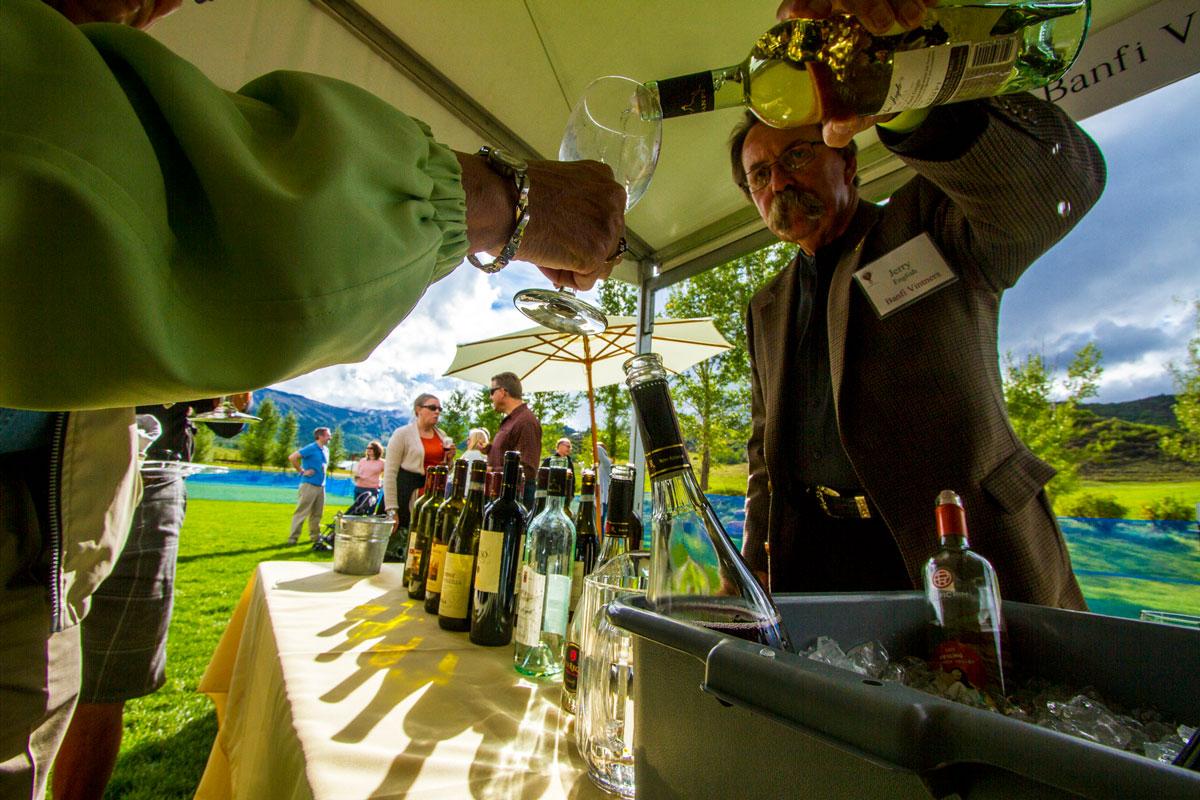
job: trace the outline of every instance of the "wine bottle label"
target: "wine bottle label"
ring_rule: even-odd
[[[480,535],[474,588],[476,591],[494,593],[499,591],[503,543],[503,533],[499,531],[481,530]]]
[[[537,573],[532,566],[525,565],[522,570],[518,604],[517,624],[514,633],[517,643],[533,648],[539,644],[544,601],[546,592],[546,575]]]
[[[566,691],[573,694],[577,692],[580,667],[580,648],[578,642],[568,641],[564,653],[564,661],[563,684]]]
[[[987,671],[983,657],[977,649],[961,641],[950,640],[939,643],[935,648],[930,663],[933,668],[954,676],[969,687],[983,689],[987,684]]]
[[[447,545],[443,544],[434,544],[430,552],[430,556],[429,571],[427,580],[426,591],[436,593],[441,591],[442,575],[444,560],[447,550]]]
[[[706,71],[658,81],[657,86],[663,118],[668,118],[710,111],[714,109],[715,91],[712,72]]]
[[[883,114],[971,99],[990,96],[1009,78],[1019,50],[1017,37],[1013,36],[977,43],[965,43],[906,51],[897,51],[893,57],[893,70],[887,98],[878,113]]]
[[[408,561],[406,567],[406,571],[410,577],[414,576],[419,568],[420,561],[422,554],[421,550],[416,548],[410,544],[410,548],[408,552]]]
[[[544,620],[542,627],[543,631],[561,636],[565,636],[568,619],[572,579],[570,575],[546,575],[546,582]]]
[[[584,580],[584,562],[576,559],[573,564],[571,589],[570,598],[570,612],[574,613],[583,590]]]
[[[440,616],[456,619],[466,619],[469,602],[469,591],[474,565],[474,560],[471,554],[446,553],[442,574],[441,595],[438,611]]]

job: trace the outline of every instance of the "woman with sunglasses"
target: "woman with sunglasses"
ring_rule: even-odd
[[[397,528],[408,528],[411,505],[417,491],[423,486],[425,471],[430,467],[444,462],[447,452],[457,452],[454,443],[437,425],[442,408],[440,401],[434,394],[422,393],[414,400],[412,421],[394,431],[387,444],[383,481],[386,510],[396,512]]]

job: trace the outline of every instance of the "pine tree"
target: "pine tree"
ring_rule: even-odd
[[[294,411],[289,411],[280,424],[278,434],[271,451],[269,461],[274,466],[285,469],[289,466],[288,457],[291,453],[298,449],[298,442],[299,420]]]
[[[338,463],[346,458],[347,452],[345,448],[345,436],[342,427],[338,426],[332,432],[331,437],[328,443],[329,459],[327,472],[331,473],[335,468]]]
[[[242,437],[241,454],[243,462],[261,467],[269,461],[277,430],[280,424],[280,418],[274,402],[265,398],[258,406],[255,413],[262,421],[248,426]]]

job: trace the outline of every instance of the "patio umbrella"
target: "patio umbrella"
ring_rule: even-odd
[[[520,378],[524,389],[531,391],[583,391],[587,393],[591,423],[593,463],[597,461],[594,389],[624,380],[623,363],[636,353],[637,321],[635,317],[610,317],[606,332],[589,336],[561,332],[538,326],[458,346],[455,358],[444,375],[487,385],[495,374],[509,370]],[[716,329],[710,317],[687,319],[655,319],[651,349],[660,355],[667,370],[676,374],[731,347]]]

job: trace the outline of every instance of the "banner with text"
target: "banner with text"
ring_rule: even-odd
[[[1072,68],[1060,79],[1040,90],[1047,99],[1063,107],[1074,119],[1079,120],[1116,106],[1200,71],[1200,0],[1164,0],[1100,31],[1088,35],[1082,51]]]

